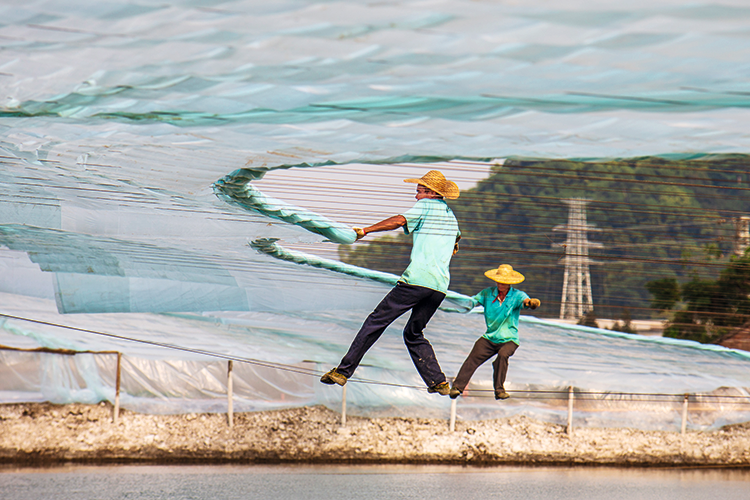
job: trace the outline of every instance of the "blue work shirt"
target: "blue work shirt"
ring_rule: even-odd
[[[413,285],[425,287],[446,293],[450,280],[449,266],[456,240],[460,233],[457,221],[452,211],[444,200],[424,198],[417,201],[413,207],[401,215],[407,220],[403,232],[412,235],[413,243],[409,265],[402,275],[399,281]]]
[[[528,308],[522,304],[529,296],[524,292],[511,287],[502,303],[498,299],[498,288],[494,286],[482,290],[472,298],[472,306],[482,305],[484,309],[484,315],[487,329],[483,337],[496,344],[511,341],[519,345],[518,327],[520,310]]]

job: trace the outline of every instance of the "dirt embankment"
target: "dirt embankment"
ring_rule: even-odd
[[[409,463],[456,464],[572,464],[654,466],[677,465],[750,466],[750,424],[735,425],[713,432],[690,432],[685,435],[669,432],[622,429],[577,429],[569,436],[563,426],[541,422],[522,416],[506,419],[476,422],[457,422],[455,432],[450,432],[446,420],[391,418],[349,418],[346,427],[340,427],[340,415],[323,407],[308,407],[266,412],[235,414],[233,428],[228,428],[226,414],[146,415],[123,411],[117,425],[113,424],[111,405],[0,404],[0,462],[38,464],[69,461],[92,462],[205,462]]]

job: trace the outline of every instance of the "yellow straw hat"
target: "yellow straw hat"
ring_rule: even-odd
[[[506,264],[502,264],[496,269],[492,269],[485,272],[485,276],[499,283],[508,284],[517,284],[522,282],[526,278],[520,273],[513,270],[512,266]]]
[[[431,170],[418,179],[405,179],[403,182],[420,184],[427,187],[448,199],[457,199],[459,196],[459,188],[454,182],[447,180],[441,172],[436,170]]]

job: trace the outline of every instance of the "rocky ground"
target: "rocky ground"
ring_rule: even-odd
[[[346,427],[340,426],[340,415],[323,407],[308,407],[266,412],[234,414],[234,427],[228,427],[226,414],[148,415],[122,411],[117,425],[112,423],[112,407],[107,405],[0,404],[0,462],[38,464],[69,461],[88,462],[214,463],[221,462],[393,463],[472,464],[567,464],[653,466],[677,465],[750,466],[750,423],[730,426],[714,432],[689,432],[685,435],[669,432],[622,429],[577,429],[569,436],[564,426],[545,423],[521,416],[505,419],[476,422],[457,422],[455,432],[450,432],[448,422],[443,420],[395,418],[348,418]]]

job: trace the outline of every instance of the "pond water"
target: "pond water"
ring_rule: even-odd
[[[165,500],[169,499],[192,500],[267,499],[271,498],[325,500],[352,498],[372,500],[379,499],[529,499],[540,498],[566,500],[570,499],[649,500],[720,498],[724,500],[747,500],[750,496],[750,469],[649,469],[510,467],[415,466],[411,465],[365,466],[339,465],[328,466],[286,465],[156,466],[89,466],[69,465],[49,468],[21,468],[9,466],[0,469],[0,498],[19,500],[53,499],[58,500]]]

